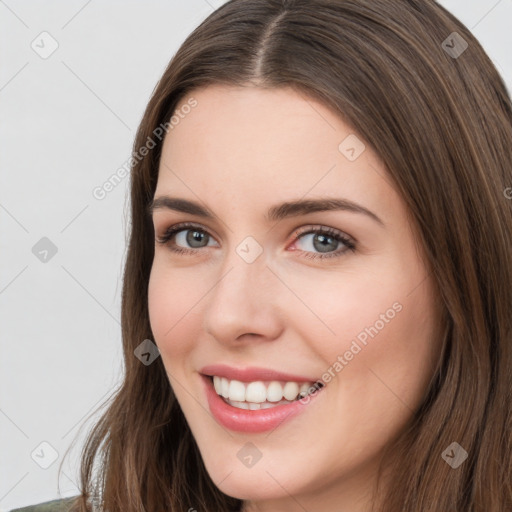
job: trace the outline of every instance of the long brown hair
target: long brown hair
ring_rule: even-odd
[[[179,102],[193,94],[194,89],[215,83],[273,88],[291,87],[328,105],[348,123],[382,159],[396,188],[407,205],[429,263],[443,312],[443,349],[430,388],[403,435],[389,445],[386,454],[394,472],[379,509],[384,512],[502,512],[512,509],[512,205],[507,192],[512,185],[512,104],[506,86],[480,44],[465,26],[433,0],[230,0],[201,23],[179,48],[155,89],[137,133],[133,151],[137,152],[161,125],[168,123]],[[72,507],[75,512],[91,510],[87,502],[94,494],[107,512],[211,511],[222,512],[241,510],[242,501],[224,495],[209,478],[190,430],[171,389],[160,357],[147,367],[134,356],[134,350],[144,339],[152,339],[148,313],[147,291],[154,250],[154,230],[146,209],[155,192],[162,144],[159,140],[144,158],[134,159],[131,174],[131,230],[125,267],[122,300],[122,326],[125,378],[87,440],[82,452],[81,493]],[[454,470],[441,455],[455,441],[469,454],[467,460]]]

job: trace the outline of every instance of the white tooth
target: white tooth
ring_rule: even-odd
[[[263,382],[259,381],[255,381],[257,382],[252,382],[247,385],[245,391],[245,400],[249,402],[260,403],[266,401],[267,397],[267,391],[266,387]]]
[[[305,396],[309,393],[309,389],[311,386],[311,384],[309,383],[303,383],[300,387],[299,394],[300,392],[301,396]]]
[[[249,408],[251,410],[259,410],[262,404],[258,403],[256,403],[248,402]]]
[[[221,395],[225,398],[229,398],[229,381],[225,378],[221,378]]]
[[[283,388],[282,386],[279,382],[275,381],[271,381],[266,390],[266,399],[270,402],[277,402],[281,400],[283,396]]]
[[[299,393],[299,385],[295,382],[287,382],[284,387],[283,391],[283,395],[286,400],[292,401],[296,399]]]
[[[213,378],[213,382],[215,390],[218,395],[221,395],[222,386],[221,382],[221,378],[217,376],[214,376]]]
[[[238,408],[247,410],[249,409],[249,405],[247,402],[241,401],[234,401],[230,400],[229,403],[232,406]]]
[[[245,401],[245,393],[246,389],[245,385],[241,382],[236,380],[231,380],[229,384],[229,396],[230,400],[239,401]]]

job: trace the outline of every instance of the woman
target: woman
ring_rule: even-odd
[[[502,79],[472,34],[441,6],[430,0],[307,0],[232,0],[210,15],[184,42],[156,87],[138,131],[134,147],[131,189],[131,235],[124,276],[122,321],[125,365],[125,380],[83,448],[81,496],[66,503],[66,510],[85,512],[97,504],[109,511],[263,511],[438,512],[445,511],[500,512],[512,509],[512,424],[510,408],[512,385],[512,209],[512,106]]]

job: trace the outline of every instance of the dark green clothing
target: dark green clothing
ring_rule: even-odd
[[[71,498],[60,499],[46,502],[21,508],[11,510],[11,512],[68,512],[69,507],[75,498],[71,496]]]

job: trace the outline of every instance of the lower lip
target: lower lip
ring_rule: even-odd
[[[312,395],[308,395],[308,401],[304,402],[297,400],[289,404],[285,404],[262,410],[247,410],[234,407],[225,402],[223,398],[216,393],[211,378],[203,375],[201,376],[205,385],[208,404],[211,412],[216,420],[223,426],[233,431],[246,432],[263,432],[275,429],[280,425],[289,420],[304,410],[309,405],[316,400],[321,390]]]

